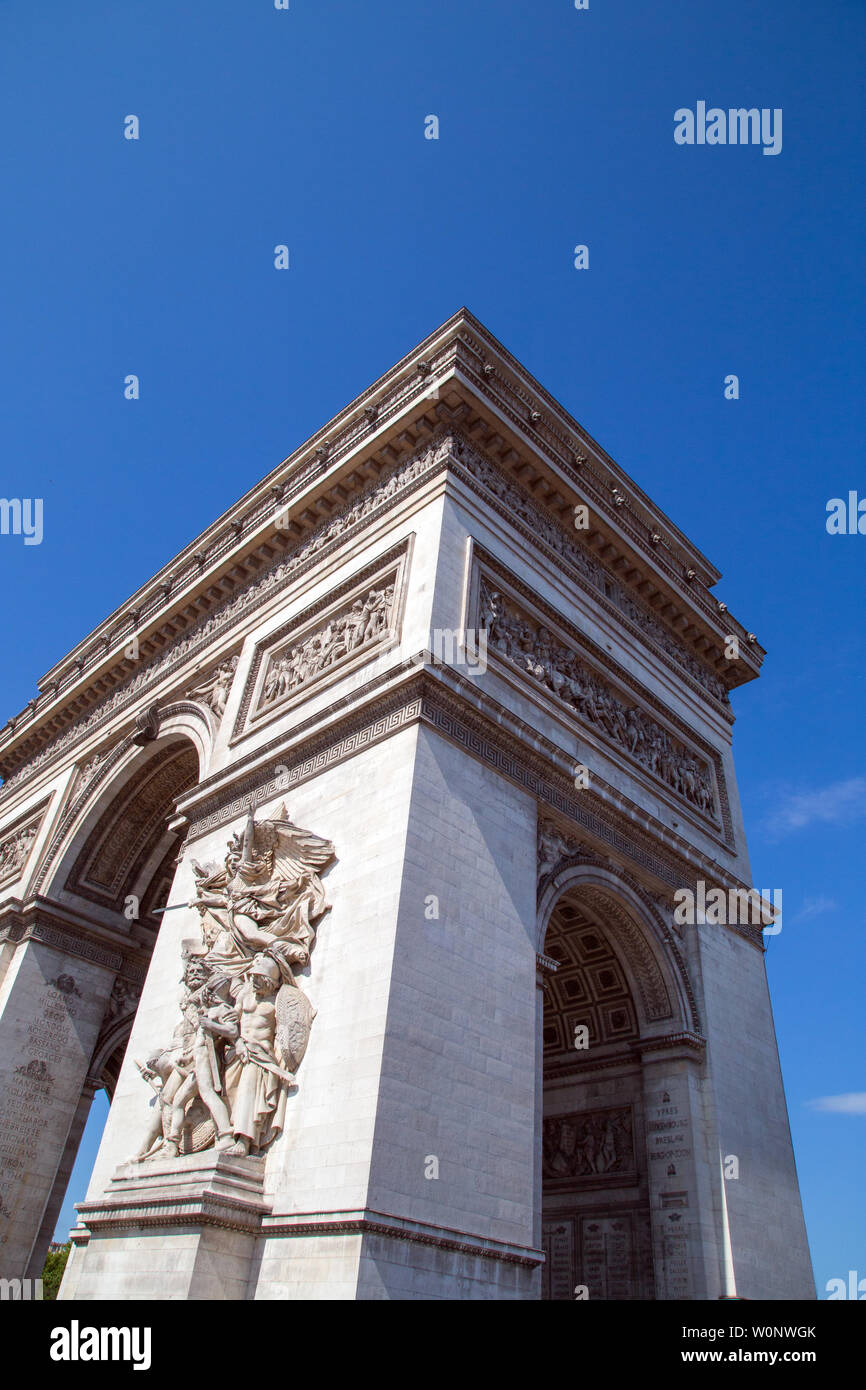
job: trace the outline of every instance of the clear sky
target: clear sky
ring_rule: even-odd
[[[4,719],[31,698],[38,677],[225,508],[462,303],[478,315],[725,573],[717,592],[769,651],[762,679],[735,693],[735,747],[756,885],[783,890],[783,928],[767,957],[794,1140],[818,1287],[854,1268],[866,1278],[863,1171],[866,1110],[863,1013],[866,780],[863,717],[865,537],[827,534],[826,502],[866,488],[863,448],[863,223],[866,8],[861,0],[667,0],[595,0],[579,12],[571,0],[296,0],[283,12],[270,0],[89,0],[6,0],[0,9],[3,363],[0,379],[0,494],[45,500],[42,544],[0,535],[3,632],[0,708]],[[698,105],[782,109],[782,147],[675,144],[674,111]],[[79,1201],[95,1149],[92,1125],[69,1194]],[[140,377],[140,400],[124,399],[126,375]],[[275,245],[289,246],[290,269],[274,269]],[[575,245],[589,246],[589,269],[574,269]],[[724,399],[725,376],[739,376],[739,400]],[[140,139],[124,139],[126,116],[139,116]],[[426,116],[439,116],[439,140],[425,139]]]

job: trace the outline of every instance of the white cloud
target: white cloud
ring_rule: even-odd
[[[788,920],[792,924],[808,920],[837,910],[839,905],[832,899],[822,896],[806,898],[800,911]]]
[[[866,778],[858,777],[830,784],[822,789],[786,793],[781,796],[775,808],[765,822],[766,828],[773,834],[780,836],[802,829],[814,823],[837,824],[853,822],[866,814]]]
[[[836,1096],[830,1096],[817,1099],[810,1102],[811,1107],[820,1111],[844,1114],[866,1115],[866,1092],[859,1093],[849,1093]]]

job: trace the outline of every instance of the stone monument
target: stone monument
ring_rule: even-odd
[[[752,882],[733,765],[730,690],[758,676],[764,651],[713,592],[720,573],[476,319],[461,310],[245,496],[43,677],[36,696],[0,733],[0,1274],[39,1276],[94,1091],[110,1093],[110,1116],[76,1228],[60,1299],[683,1299],[815,1297],[764,968],[763,930],[774,918]],[[752,914],[682,913],[688,898],[752,906]]]

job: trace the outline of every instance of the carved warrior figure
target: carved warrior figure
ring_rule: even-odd
[[[77,784],[75,788],[75,795],[78,796],[89,784],[98,771],[102,761],[102,755],[98,753],[92,756],[83,766],[80,771]]]
[[[388,629],[394,590],[394,583],[386,587],[370,590],[365,599],[358,599],[344,612],[331,618],[320,628],[308,635],[302,643],[289,647],[273,660],[265,679],[260,703],[265,706],[277,703],[298,687],[320,674],[363,645],[377,639]]]
[[[296,1086],[295,1074],[303,1058],[315,1013],[295,974],[308,964],[317,924],[328,908],[319,874],[335,857],[332,843],[293,825],[282,806],[273,818],[256,822],[251,807],[243,834],[233,835],[223,867],[193,865],[197,883],[194,904],[201,917],[202,940],[185,943],[181,1017],[169,1045],[138,1068],[157,1094],[157,1105],[137,1161],[214,1147],[239,1156],[264,1151],[282,1131],[288,1092]]]
[[[549,630],[542,626],[534,627],[498,592],[482,582],[478,620],[487,629],[489,645],[543,685],[602,734],[628,751],[639,763],[704,812],[712,813],[714,806],[713,790],[706,767],[637,705],[626,706],[609,685],[587,667],[573,650],[558,643]]]
[[[228,660],[221,663],[208,677],[205,681],[191,690],[190,696],[204,703],[220,718],[224,714],[232,682],[239,658],[237,654]]]

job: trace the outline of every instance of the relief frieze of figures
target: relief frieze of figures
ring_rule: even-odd
[[[183,990],[175,1032],[137,1068],[156,1095],[139,1151],[131,1161],[145,1163],[212,1148],[241,1156],[261,1154],[282,1134],[288,1097],[297,1087],[296,1075],[306,1051],[315,1011],[297,976],[309,963],[317,927],[329,907],[320,875],[334,859],[334,844],[291,823],[283,806],[270,818],[257,821],[251,806],[243,833],[234,834],[222,865],[192,863],[197,882],[193,906],[200,916],[201,936],[183,942]]]
[[[543,1125],[542,1157],[544,1179],[567,1181],[577,1178],[590,1178],[613,1174],[619,1175],[635,1171],[632,1115],[630,1106],[618,1108],[546,1118]]]
[[[424,475],[443,465],[452,450],[452,436],[448,434],[441,439],[428,445],[405,462],[396,466],[363,491],[354,502],[317,528],[291,552],[276,561],[156,656],[144,662],[136,674],[100,700],[88,715],[76,721],[37,751],[24,765],[9,776],[0,788],[0,795],[29,777],[43,764],[107,719],[126,703],[131,703],[144,689],[154,685],[193,652],[229,628],[241,617],[288,583],[322,551],[414,484]]]
[[[23,868],[38,831],[38,824],[20,828],[0,842],[0,883],[10,880],[18,876]]]
[[[259,701],[259,709],[270,709],[357,653],[374,645],[390,631],[395,589],[394,582],[369,590],[365,596],[356,598],[321,622],[315,629],[296,639],[271,659],[265,676]]]
[[[684,669],[705,689],[724,705],[729,703],[727,691],[722,681],[692,655],[647,607],[637,601],[597,558],[556,520],[547,514],[519,487],[513,483],[469,445],[458,437],[455,441],[455,455],[485,487],[504,504],[510,516],[519,518],[523,523],[579,573],[581,578],[630,620],[669,657]]]
[[[525,613],[483,578],[480,587],[479,625],[488,632],[488,646],[548,689],[553,695],[608,740],[617,744],[642,766],[702,812],[714,813],[714,795],[707,764],[701,761],[639,706],[627,703],[609,684],[589,668],[572,647],[563,645],[549,629]]]
[[[88,713],[46,743],[4,781],[0,795],[32,775],[40,766],[109,718],[116,711],[162,679],[191,654],[232,626],[241,617],[291,580],[321,552],[426,475],[440,467],[452,456],[515,516],[575,569],[577,573],[634,623],[674,661],[720,701],[727,703],[726,687],[673,636],[650,611],[639,604],[595,557],[499,470],[451,430],[381,476],[352,502],[325,522],[285,554],[155,656],[141,663],[136,673],[99,700]]]

